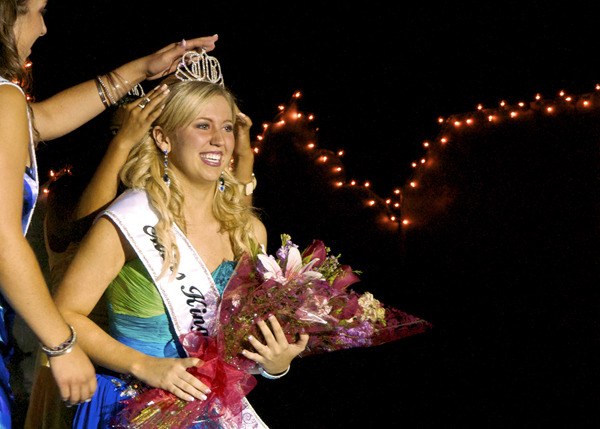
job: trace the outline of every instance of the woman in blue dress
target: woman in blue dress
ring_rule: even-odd
[[[234,98],[228,90],[214,81],[219,76],[212,76],[209,83],[203,80],[207,76],[193,74],[171,84],[164,108],[148,136],[132,151],[120,177],[129,189],[120,196],[98,218],[83,241],[55,295],[56,302],[62,314],[80,333],[80,344],[99,368],[98,388],[91,402],[79,405],[75,417],[74,428],[109,428],[124,407],[123,400],[133,397],[145,386],[161,388],[186,401],[210,401],[210,389],[186,369],[204,364],[200,358],[188,356],[180,340],[185,335],[194,332],[207,338],[214,337],[221,294],[232,272],[235,260],[254,246],[266,244],[266,229],[251,208],[242,202],[242,188],[231,172],[230,162],[236,144],[235,129],[248,118],[238,113]],[[244,355],[258,365],[256,369],[268,379],[286,374],[291,361],[306,347],[309,335],[303,335],[295,342],[288,342],[277,320],[271,316],[268,321],[256,321],[264,336],[264,344],[254,337],[249,340],[255,351],[245,350]],[[241,398],[235,415],[198,414],[186,427],[203,428],[267,428],[246,399]],[[108,304],[109,333],[96,325],[88,316],[103,294]],[[167,427],[163,421],[153,421],[151,427]],[[218,70],[200,65],[190,70]],[[173,418],[170,414],[159,414],[159,418]],[[204,55],[191,57],[208,61]],[[119,427],[129,427],[126,419]]]
[[[36,142],[58,138],[73,130],[96,116],[107,107],[114,104],[135,85],[145,79],[155,79],[171,71],[174,62],[188,47],[202,47],[213,50],[217,37],[213,36],[172,44],[157,52],[130,62],[110,72],[68,89],[40,102],[29,102],[22,88],[27,88],[27,75],[25,67],[34,42],[47,31],[44,19],[46,0],[0,0],[0,162],[3,166],[0,170],[0,242],[2,246],[0,259],[0,429],[12,427],[11,412],[13,400],[8,363],[13,351],[12,324],[16,311],[39,339],[49,357],[51,370],[64,400],[72,405],[89,400],[96,388],[93,366],[78,344],[76,331],[65,322],[54,304],[35,255],[25,236],[35,205],[38,189],[38,177],[34,150]]]

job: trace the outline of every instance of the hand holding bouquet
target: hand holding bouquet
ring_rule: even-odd
[[[373,346],[393,341],[424,332],[430,328],[430,324],[424,320],[383,304],[367,291],[361,295],[348,287],[359,281],[358,272],[339,262],[339,256],[333,256],[321,240],[314,240],[302,253],[287,234],[282,234],[282,246],[273,257],[258,249],[253,255],[243,254],[223,293],[219,311],[216,336],[204,337],[194,331],[182,336],[180,340],[190,356],[198,357],[204,361],[201,367],[187,369],[213,390],[207,400],[187,402],[159,388],[140,388],[138,395],[129,400],[112,425],[116,428],[187,428],[198,422],[211,420],[217,421],[224,427],[236,427],[241,418],[241,400],[256,385],[256,379],[249,373],[257,367],[255,362],[244,357],[241,353],[243,349],[254,350],[247,338],[251,335],[263,342],[262,334],[256,325],[256,320],[265,319],[272,314],[276,316],[290,342],[295,342],[299,333],[308,333],[310,337],[304,356],[344,349]]]

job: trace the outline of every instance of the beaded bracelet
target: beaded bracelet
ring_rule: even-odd
[[[99,96],[101,101],[105,108],[111,107],[110,106],[110,104],[106,98],[102,84],[99,76],[95,78],[95,81]]]
[[[290,369],[291,364],[285,371],[279,374],[274,375],[269,373],[261,366],[259,366],[259,373],[264,377],[268,379],[278,379],[284,376],[288,373]]]
[[[41,348],[44,353],[49,357],[53,357],[60,356],[65,354],[70,353],[73,347],[76,343],[77,337],[76,333],[74,329],[71,325],[68,325],[71,331],[70,337],[65,341],[56,347],[51,348],[41,344]]]
[[[110,92],[108,87],[100,75],[98,75],[97,78],[98,82],[99,82],[103,89],[105,94],[109,101],[109,105],[112,106],[116,104],[117,100],[114,98],[112,93]]]

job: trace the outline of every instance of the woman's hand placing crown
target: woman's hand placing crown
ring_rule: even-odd
[[[171,44],[154,53],[147,56],[145,75],[147,80],[154,80],[165,76],[175,71],[181,57],[186,51],[198,49],[199,50],[211,51],[215,48],[215,44],[218,39],[218,34],[214,35],[186,40]]]

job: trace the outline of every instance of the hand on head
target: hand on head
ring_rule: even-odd
[[[130,144],[130,149],[140,142],[148,132],[153,123],[159,116],[164,106],[164,102],[169,92],[167,85],[163,84],[158,86],[142,97],[119,107],[115,114],[112,126],[118,129],[118,133],[114,137]]]

